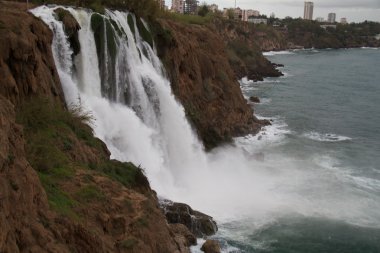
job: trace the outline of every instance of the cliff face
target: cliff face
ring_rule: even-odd
[[[158,34],[158,47],[160,56],[163,60],[169,75],[174,93],[183,105],[188,117],[194,125],[207,148],[211,148],[222,142],[230,140],[234,136],[257,132],[265,122],[261,122],[253,116],[253,112],[242,95],[236,75],[231,67],[223,39],[214,29],[206,26],[188,25],[168,20],[161,20],[162,32]]]
[[[0,28],[1,35],[0,40],[0,66],[1,86],[0,93],[11,101],[16,104],[30,95],[41,94],[53,99],[63,101],[63,93],[60,84],[58,75],[54,65],[51,49],[52,35],[49,29],[37,19],[23,11],[25,4],[13,4],[2,2],[1,7]]]
[[[222,19],[215,19],[213,23],[210,25],[223,39],[227,48],[227,54],[230,64],[234,70],[235,74],[239,78],[246,76],[251,80],[260,81],[265,77],[277,77],[282,75],[282,73],[276,69],[275,65],[265,58],[262,54],[263,49],[262,44],[266,42],[269,48],[271,44],[281,44],[278,42],[267,43],[268,42],[263,33],[258,32],[252,24]]]
[[[94,137],[90,128],[85,123],[91,118],[80,110],[68,111],[63,101],[63,94],[51,51],[52,34],[46,25],[23,9],[23,4],[0,2],[0,172],[0,252],[8,253],[21,252],[183,252],[189,252],[185,228],[178,229],[178,225],[168,225],[162,212],[159,208],[157,199],[142,171],[132,164],[110,160],[108,150],[102,142]]]

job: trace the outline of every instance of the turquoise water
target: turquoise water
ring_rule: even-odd
[[[280,168],[276,173],[283,183],[273,187],[273,191],[290,206],[267,212],[267,215],[261,216],[254,215],[221,224],[221,230],[218,236],[227,240],[229,247],[224,250],[230,252],[276,252],[280,253],[335,252],[353,253],[357,252],[370,253],[380,252],[380,49],[350,49],[348,50],[316,50],[285,52],[266,56],[272,61],[284,64],[284,77],[267,79],[263,82],[255,83],[243,80],[241,84],[245,97],[258,96],[263,103],[254,105],[256,113],[261,116],[272,120],[273,125],[267,128],[258,136],[238,139],[237,143],[249,151],[258,153],[264,167],[272,161],[278,161]]]

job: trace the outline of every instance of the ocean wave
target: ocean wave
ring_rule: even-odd
[[[295,53],[291,51],[270,51],[268,52],[263,52],[263,55],[266,56],[284,55],[290,55]]]
[[[271,98],[260,98],[260,104],[263,105],[270,104],[272,100]]]
[[[315,132],[311,131],[313,132],[304,133],[302,136],[309,139],[316,141],[325,142],[335,142],[348,141],[352,140],[352,138],[335,134],[327,133],[328,134],[323,134],[316,132]]]
[[[379,47],[361,47],[361,49],[367,49],[376,50],[380,49]]]
[[[261,131],[255,135],[248,135],[243,137],[239,137],[234,139],[236,145],[244,148],[248,152],[252,151],[256,151],[261,148],[265,147],[268,145],[281,145],[285,139],[287,135],[292,133],[285,121],[278,117],[271,118],[267,117],[263,117],[258,115],[255,116],[261,120],[271,120],[271,125],[263,127]]]
[[[376,191],[380,190],[380,179],[371,178],[364,176],[360,176],[356,173],[360,170],[357,168],[352,168],[341,166],[340,162],[336,159],[332,157],[327,156],[323,156],[315,159],[315,161],[319,166],[332,172],[342,181],[350,183],[361,189]]]

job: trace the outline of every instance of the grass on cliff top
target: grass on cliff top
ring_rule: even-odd
[[[65,192],[62,186],[66,181],[75,180],[75,174],[78,168],[93,170],[121,183],[127,187],[133,187],[139,189],[145,189],[150,186],[141,169],[135,166],[131,163],[124,163],[114,160],[110,160],[101,141],[93,136],[92,130],[87,124],[91,119],[91,115],[83,112],[80,108],[75,108],[71,110],[67,110],[60,105],[45,99],[34,97],[24,102],[17,110],[17,122],[24,126],[24,135],[26,142],[25,150],[27,158],[32,167],[37,171],[41,182],[47,194],[50,207],[58,213],[74,219],[79,219],[74,209],[79,205],[85,204],[89,201],[103,201],[105,197],[96,187],[90,186],[82,189],[76,193]],[[88,164],[75,160],[73,153],[78,152],[75,146],[78,142],[91,148],[97,155],[100,161]]]
[[[212,13],[210,13],[203,17],[198,15],[188,15],[176,13],[166,12],[162,14],[162,18],[168,19],[185,24],[192,24],[203,25],[211,23],[211,22],[214,18],[214,14]]]

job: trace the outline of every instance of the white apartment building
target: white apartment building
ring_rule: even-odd
[[[331,23],[335,23],[336,21],[336,13],[329,13],[328,16],[328,22]]]
[[[247,22],[249,17],[256,17],[260,15],[260,12],[256,10],[249,9],[247,10],[242,10],[242,15],[240,16],[242,16],[241,20]]]
[[[185,1],[183,0],[172,0],[172,5],[171,10],[175,12],[183,14],[184,12],[184,7]]]
[[[312,20],[313,18],[313,13],[314,3],[312,2],[305,2],[304,9],[304,19],[307,20]]]
[[[267,24],[267,19],[263,18],[259,18],[251,17],[249,19],[248,17],[248,21],[249,23],[258,24]]]

